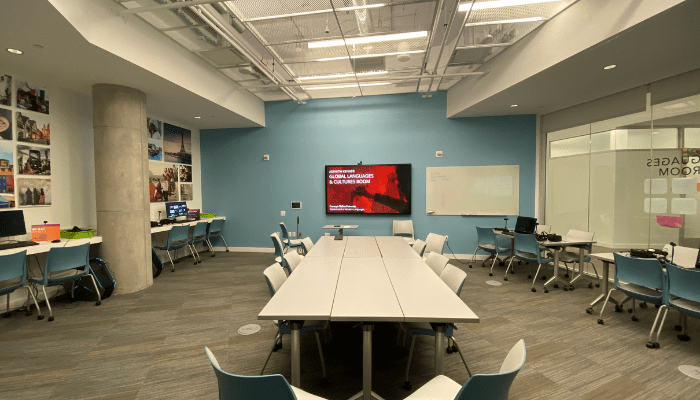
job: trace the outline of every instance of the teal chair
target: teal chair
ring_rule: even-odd
[[[613,291],[619,291],[625,294],[628,298],[632,300],[633,321],[638,321],[636,314],[636,308],[634,304],[636,300],[656,305],[660,307],[664,304],[666,277],[661,263],[656,258],[648,259],[634,258],[615,253],[614,254],[615,265],[614,270],[614,287],[609,290],[598,320],[598,324],[604,324],[603,315],[606,306]],[[620,304],[615,306],[615,310],[619,312],[622,311],[622,306],[626,299]]]
[[[90,244],[86,243],[81,245],[68,247],[54,247],[49,250],[45,264],[42,279],[29,279],[34,283],[42,285],[42,289],[49,311],[49,316],[48,321],[53,321],[54,319],[48,296],[46,295],[45,287],[63,285],[69,283],[73,284],[87,275],[91,278],[93,285],[98,296],[98,301],[94,304],[98,307],[101,303],[100,293],[98,288],[89,263],[89,252]],[[52,278],[51,274],[58,272],[70,270],[74,269],[78,270],[75,275]],[[73,295],[73,289],[70,294]],[[77,269],[82,268],[82,270]]]
[[[288,232],[286,228],[286,225],[282,222],[280,222],[280,224],[282,235],[282,240],[284,247],[283,249],[285,250],[288,248],[292,248],[295,250],[303,247],[301,240],[297,239],[293,240],[289,238]]]
[[[323,398],[316,396],[290,385],[283,376],[278,374],[265,376],[243,376],[231,374],[222,370],[217,360],[208,347],[205,347],[205,352],[215,372],[218,381],[219,397],[220,400],[247,400],[254,399],[277,400],[324,400]]]
[[[213,239],[220,238],[224,243],[226,248],[226,252],[230,252],[229,251],[227,244],[222,234],[223,225],[225,220],[218,218],[220,219],[213,219],[207,226],[206,241],[214,258],[215,254],[211,241]]]
[[[177,259],[177,250],[189,246],[189,225],[174,225],[170,231],[168,236],[168,240],[165,246],[154,246],[154,248],[161,250],[165,250],[170,260],[172,267],[171,272],[175,272],[174,262],[170,254],[170,250],[176,251],[176,261]],[[196,263],[196,259],[193,252],[191,257],[195,258],[195,265]]]
[[[683,268],[670,263],[666,263],[667,282],[666,287],[666,294],[664,297],[664,303],[659,309],[650,334],[649,341],[646,346],[649,348],[656,348],[660,347],[658,341],[669,307],[675,308],[681,313],[682,326],[677,326],[676,329],[682,329],[682,333],[677,335],[678,339],[682,341],[687,341],[691,339],[687,334],[687,316],[689,315],[695,318],[700,318],[700,270]],[[655,342],[652,342],[652,335],[660,315],[663,310],[664,315],[659,326]]]
[[[536,293],[535,284],[543,263],[544,264],[552,263],[552,258],[542,257],[542,251],[546,251],[546,249],[540,247],[538,242],[533,234],[522,234],[514,232],[514,258],[517,258],[530,264],[538,264],[538,268],[532,282],[531,291]],[[511,268],[513,259],[512,258],[506,271],[505,281],[508,280],[507,274],[509,269]],[[548,294],[548,289],[544,286],[543,292]],[[532,278],[531,272],[527,279]]]
[[[195,261],[195,265],[202,262],[201,257],[196,250],[196,244],[201,243],[205,243],[207,239],[207,232],[208,222],[204,221],[199,222],[194,226],[192,234],[188,239],[188,246],[193,255],[196,255]]]
[[[410,395],[405,400],[469,400],[473,399],[484,400],[507,400],[510,388],[516,376],[523,366],[526,359],[526,351],[524,340],[520,339],[510,351],[502,364],[498,374],[475,374],[462,386],[444,375],[437,376]]]
[[[284,250],[284,246],[278,234],[276,232],[270,235],[273,243],[275,255],[276,255],[275,261],[281,265],[287,272],[287,276],[288,275],[292,274],[292,270],[284,256],[285,256]]]
[[[28,294],[27,299],[27,310],[25,315],[31,315],[30,304],[30,295],[38,311],[38,321],[44,318],[31,288],[27,284],[26,254],[26,250],[12,254],[0,256],[0,281],[19,280],[7,287],[0,288],[0,296],[6,295],[7,305],[5,317],[10,317],[10,294],[20,287],[27,287]]]
[[[488,228],[476,227],[478,240],[477,246],[472,258],[472,263],[474,263],[476,254],[480,249],[490,254],[488,258],[482,262],[482,266],[492,257],[494,258],[489,276],[493,276],[493,269],[497,260],[499,260],[498,256],[508,254],[510,251],[510,247],[500,245],[492,228]],[[471,269],[471,264],[469,266]]]

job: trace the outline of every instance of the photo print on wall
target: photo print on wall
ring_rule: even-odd
[[[33,115],[29,116],[20,112],[16,113],[17,138],[19,141],[39,144],[50,145],[50,124],[47,117]]]
[[[51,175],[50,150],[48,147],[41,147],[18,145],[17,148],[17,158],[18,174],[23,175]]]
[[[33,111],[42,113],[49,114],[49,99],[48,94],[45,88],[37,86],[25,81],[17,81],[17,107],[21,109]]]
[[[162,141],[156,140],[148,139],[148,160],[162,161],[163,157]]]
[[[177,185],[177,167],[174,165],[150,161],[149,164],[149,190],[150,202],[165,202],[178,201]]]
[[[19,207],[36,206],[44,206],[51,205],[51,179],[46,179],[18,178],[17,183],[19,202]]]
[[[164,141],[165,161],[191,165],[192,164],[191,143],[191,131],[186,129],[165,123],[163,123],[164,135]]]
[[[184,201],[193,200],[193,185],[191,184],[180,184],[180,193],[181,201]]]
[[[148,139],[159,140],[157,141],[162,141],[162,128],[161,121],[151,118],[147,118]]]
[[[0,74],[0,105],[11,106],[12,100],[12,77],[8,75]]]
[[[15,207],[14,188],[13,150],[11,141],[6,143],[0,142],[0,209]]]
[[[179,176],[179,181],[182,182],[187,182],[191,183],[192,181],[192,166],[188,165],[180,165],[178,166]]]
[[[8,140],[12,140],[12,114],[11,110],[4,109],[0,108],[0,139]]]

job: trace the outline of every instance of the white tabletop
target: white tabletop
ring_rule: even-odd
[[[360,226],[358,225],[325,225],[321,228],[324,229],[356,229]]]
[[[566,237],[562,237],[562,241],[556,242],[552,242],[548,240],[540,243],[540,245],[550,248],[554,248],[570,246],[579,245],[588,245],[598,243],[594,241],[578,240],[577,239],[569,240],[568,241]]]
[[[209,218],[203,219],[196,221],[187,222],[171,224],[155,227],[151,227],[151,233],[155,233],[169,231],[171,230],[173,226],[180,225],[187,225],[191,226],[195,225],[200,222],[210,222],[214,220],[215,219],[220,219],[225,220],[226,218],[222,216],[222,217]]]
[[[381,254],[375,238],[371,236],[349,236],[347,239],[347,243],[343,257],[346,258],[371,257],[380,258]]]
[[[409,322],[445,322],[458,323],[479,322],[479,318],[442,280],[438,275],[419,258],[413,259],[385,258],[383,261],[404,315],[404,321]]]
[[[341,263],[341,257],[328,258],[324,257],[305,257],[281,287],[258,315],[258,319],[271,320],[328,320],[331,315]]]
[[[614,254],[612,253],[592,253],[588,256],[596,258],[602,261],[613,263],[614,263]]]
[[[350,321],[367,322],[382,321],[397,322],[404,321],[404,315],[395,294],[390,280],[381,258],[376,257],[372,258],[343,258],[335,294],[331,316],[331,321]]]
[[[342,257],[347,243],[347,237],[345,237],[341,240],[335,240],[333,236],[322,236],[316,243],[305,257]]]
[[[382,258],[415,258],[419,259],[420,257],[416,251],[411,247],[403,237],[397,236],[375,236]]]
[[[81,245],[87,243],[94,244],[103,242],[101,236],[95,236],[88,239],[87,238],[81,239],[68,239],[62,238],[60,243],[42,242],[38,245],[16,248],[12,249],[0,250],[0,255],[5,255],[17,253],[26,250],[27,255],[46,253],[52,248],[57,247],[69,247]]]

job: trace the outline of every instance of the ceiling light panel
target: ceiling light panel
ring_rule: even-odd
[[[233,1],[225,1],[226,5],[239,12],[244,16],[244,20],[263,18],[281,15],[297,14],[301,13],[316,12],[331,8],[328,0],[267,0],[263,1],[257,0],[237,0]]]
[[[344,12],[338,12],[337,16],[343,31],[346,37],[363,36],[381,34],[390,34],[395,33],[429,31],[432,29],[433,16],[435,9],[435,2],[422,2],[418,3],[406,3],[399,5],[389,3],[384,7],[373,9],[360,10],[348,13]]]

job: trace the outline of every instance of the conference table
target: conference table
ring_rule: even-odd
[[[345,236],[341,241],[329,236],[322,236],[257,317],[262,320],[288,320],[291,330],[291,385],[300,386],[300,330],[305,320],[346,321],[358,322],[362,325],[363,337],[363,390],[351,399],[381,399],[372,389],[372,333],[375,322],[429,322],[437,333],[435,337],[435,375],[443,374],[444,365],[444,334],[448,323],[478,323],[479,318],[425,263],[402,237],[379,237]]]

